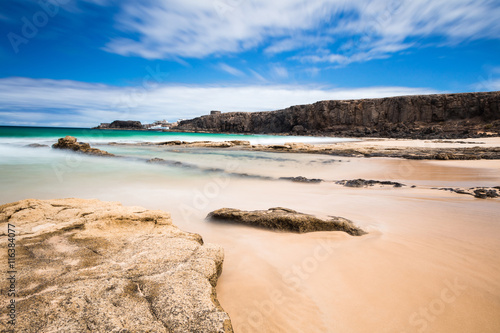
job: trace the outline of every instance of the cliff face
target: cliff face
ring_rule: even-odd
[[[269,134],[296,134],[357,136],[361,135],[372,136],[405,137],[456,137],[477,136],[486,131],[500,133],[500,92],[449,94],[408,96],[375,99],[322,101],[308,105],[293,106],[282,110],[266,112],[237,112],[208,115],[180,122],[176,130],[196,131]]]

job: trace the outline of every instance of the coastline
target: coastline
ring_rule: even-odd
[[[500,309],[500,285],[497,278],[500,247],[497,237],[500,230],[497,220],[500,209],[500,198],[485,199],[436,189],[447,187],[492,187],[500,185],[500,160],[421,160],[381,157],[341,156],[319,151],[332,146],[341,149],[362,150],[460,149],[464,146],[476,146],[491,149],[499,146],[499,138],[462,140],[468,143],[415,140],[371,139],[345,143],[312,145],[314,153],[305,153],[298,148],[272,148],[268,151],[253,149],[251,144],[223,148],[219,142],[212,147],[202,142],[177,145],[141,144],[102,144],[97,147],[118,155],[129,152],[129,157],[119,159],[98,157],[43,148],[25,148],[34,153],[48,155],[43,171],[27,164],[22,169],[24,178],[14,182],[6,182],[6,191],[0,195],[0,203],[28,198],[47,199],[76,197],[86,199],[94,198],[169,212],[175,224],[182,230],[200,234],[206,242],[220,245],[225,251],[224,266],[216,288],[218,300],[231,319],[235,332],[296,332],[311,331],[332,332],[395,331],[418,332],[425,327],[438,332],[475,331],[494,332],[500,328],[500,322],[496,315]],[[369,234],[353,238],[342,232],[318,232],[296,235],[204,220],[208,213],[224,206],[250,211],[284,207],[323,218],[333,215],[349,219]],[[349,187],[338,184],[334,180],[359,178],[398,182],[408,185],[399,187],[382,185]],[[182,167],[143,162],[155,156],[177,162],[194,164],[207,172]],[[318,183],[265,180],[298,176],[325,179]],[[442,301],[440,293],[453,287],[456,292],[449,295],[453,302]],[[258,179],[234,176],[228,173],[261,175]],[[14,166],[3,169],[5,177],[15,173]],[[427,309],[434,320],[427,319],[420,309]],[[61,162],[65,168],[54,170]],[[214,172],[218,167],[226,173]]]

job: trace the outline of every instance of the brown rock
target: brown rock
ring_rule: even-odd
[[[182,231],[173,225],[169,214],[161,211],[149,211],[139,207],[124,207],[117,203],[93,200],[68,199],[43,201],[30,199],[0,206],[0,220],[2,236],[6,236],[8,225],[14,225],[16,249],[16,331],[25,332],[232,332],[230,320],[216,299],[215,286],[222,269],[223,251],[219,246],[204,243],[199,235]],[[0,267],[4,273],[7,269],[7,251],[2,251]],[[6,311],[2,310],[0,330],[8,329]],[[7,249],[8,237],[0,237],[0,248]]]
[[[231,222],[261,227],[273,230],[294,232],[301,233],[319,231],[343,231],[354,236],[359,236],[367,233],[354,225],[351,221],[341,217],[333,217],[329,220],[320,219],[311,215],[298,212],[287,208],[278,207],[266,210],[250,211],[245,211],[229,208],[223,208],[209,213],[207,217],[209,219]]]
[[[58,139],[58,142],[52,145],[52,148],[61,149],[66,149],[75,151],[91,155],[104,156],[115,156],[115,155],[99,149],[90,147],[88,143],[77,142],[77,138],[70,136],[65,136],[67,137]]]

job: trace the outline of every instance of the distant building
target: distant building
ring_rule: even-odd
[[[213,115],[220,114],[223,112],[216,110],[212,110],[211,112],[210,110],[210,115]]]
[[[166,120],[159,120],[161,121],[156,121],[150,124],[143,125],[148,129],[159,130],[167,130],[178,125],[178,123],[177,122],[171,123]]]

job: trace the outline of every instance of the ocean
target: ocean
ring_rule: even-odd
[[[227,134],[194,133],[172,132],[128,130],[105,130],[81,128],[41,127],[26,127],[0,126],[0,144],[12,144],[25,145],[34,143],[43,144],[51,144],[56,142],[58,138],[68,135],[77,137],[79,141],[86,142],[91,144],[112,142],[125,143],[153,142],[172,141],[177,140],[189,142],[198,141],[218,141],[241,140],[247,140],[254,144],[282,144],[286,142],[325,143],[331,143],[343,141],[351,141],[353,139],[325,137],[289,136],[259,135]]]

